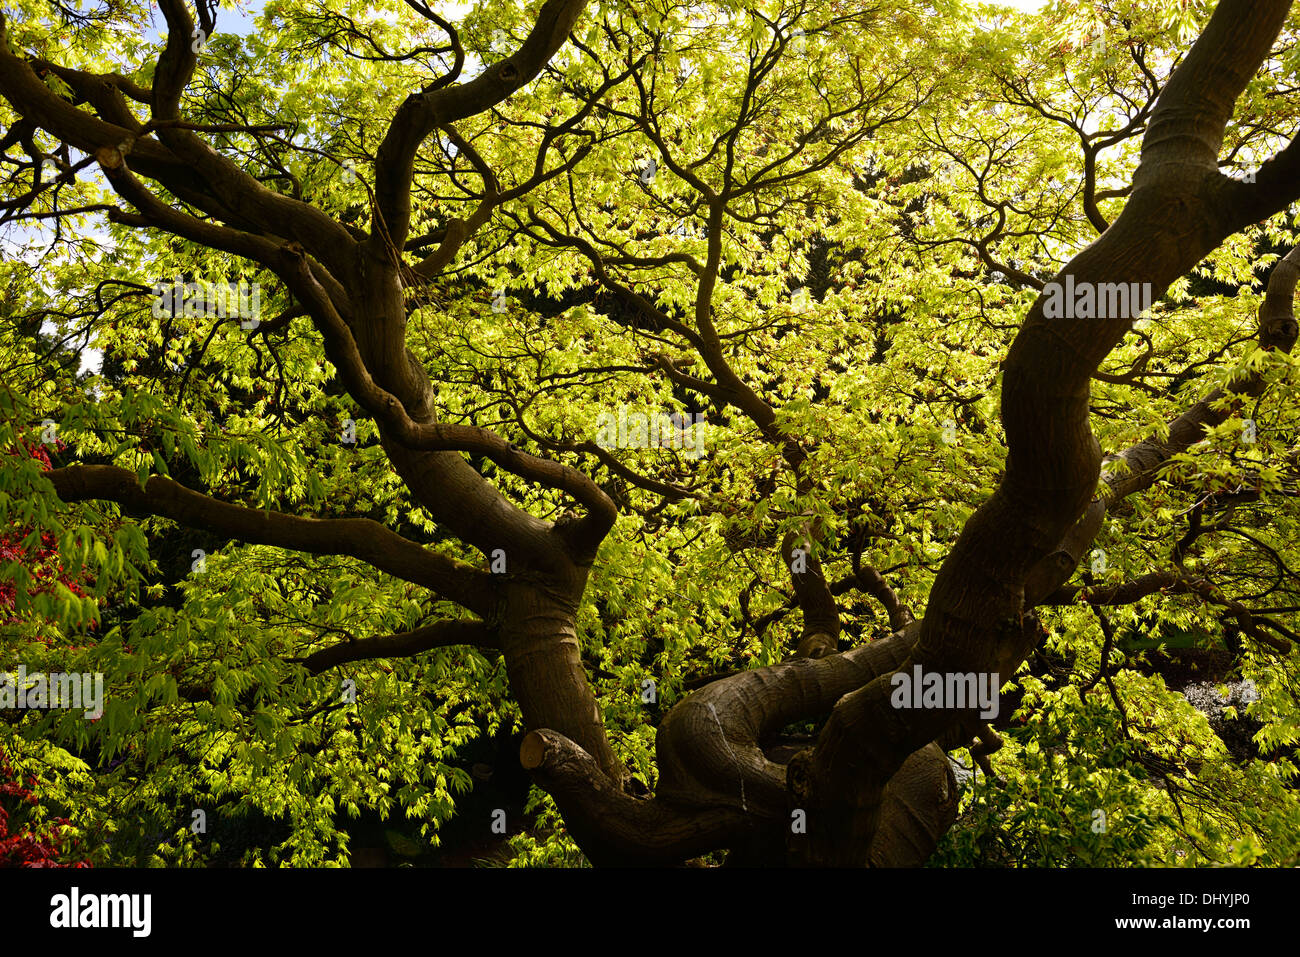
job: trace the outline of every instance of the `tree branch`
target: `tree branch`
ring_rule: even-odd
[[[534,26],[518,52],[489,67],[468,83],[428,88],[410,95],[398,108],[375,157],[377,213],[376,236],[384,229],[389,242],[401,249],[409,233],[411,213],[410,195],[416,153],[435,128],[485,111],[532,81],[566,40],[588,0],[547,0],[539,12]]]
[[[491,615],[495,599],[490,575],[429,550],[366,518],[320,519],[302,517],[221,502],[160,476],[151,476],[142,488],[136,474],[116,466],[76,465],[45,472],[61,500],[71,503],[92,500],[110,500],[133,512],[166,517],[192,528],[200,528],[253,544],[262,544],[314,554],[351,556],[402,579],[427,588],[486,618]]]
[[[459,645],[498,648],[500,644],[483,621],[445,620],[404,632],[339,643],[312,653],[300,661],[309,672],[316,674],[348,662],[380,658],[411,657],[435,648]]]

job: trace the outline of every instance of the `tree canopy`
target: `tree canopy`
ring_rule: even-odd
[[[1300,864],[1300,449],[1296,359],[1300,173],[1300,13],[1281,0],[1051,2],[1035,12],[956,2],[785,0],[480,2],[289,0],[249,3],[14,0],[0,16],[0,625],[4,671],[103,677],[102,711],[0,703],[0,767],[23,787],[26,856],[102,865],[333,864],[391,861],[573,865],[708,863],[859,866]]]

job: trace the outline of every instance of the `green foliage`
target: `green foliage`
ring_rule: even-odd
[[[1084,153],[1070,127],[1119,129],[1139,114],[1149,67],[1161,80],[1209,15],[1207,3],[1055,3],[1035,17],[946,2],[854,7],[835,2],[594,5],[543,76],[496,109],[458,122],[457,134],[510,191],[533,176],[547,130],[580,113],[585,94],[627,69],[543,159],[573,166],[500,207],[431,290],[411,291],[407,343],[433,379],[439,418],[491,427],[514,444],[582,467],[618,492],[623,514],[600,550],[578,618],[581,650],[619,759],[653,788],[655,722],[705,676],[784,660],[799,632],[776,543],[816,519],[828,580],[850,576],[854,545],[917,614],[963,523],[991,493],[1006,459],[998,412],[999,366],[1035,293],[1017,276],[1046,280],[1098,233],[1079,195]],[[140,477],[164,476],[228,502],[320,517],[369,516],[449,557],[483,566],[415,502],[301,315],[263,336],[205,316],[155,315],[154,282],[259,282],[266,321],[293,308],[277,278],[228,254],[86,213],[63,220],[61,242],[0,261],[0,529],[55,536],[63,565],[87,585],[32,593],[24,562],[0,564],[18,599],[0,666],[104,674],[106,710],[94,723],[71,711],[0,716],[0,747],[42,772],[47,794],[100,865],[347,865],[351,825],[364,811],[409,828],[427,851],[471,792],[468,749],[519,723],[501,658],[465,647],[352,664],[311,676],[300,661],[323,646],[462,615],[455,606],[359,562],[218,539],[99,502],[64,506],[34,459],[8,454],[51,419],[66,447],[54,460],[119,465]],[[1112,650],[1084,602],[1043,613],[1065,674],[1021,673],[1024,700],[992,763],[999,779],[974,778],[935,865],[1296,864],[1300,817],[1293,760],[1300,729],[1295,660],[1241,651],[1232,666],[1257,686],[1255,755],[1240,761],[1152,663],[1175,645],[1226,649],[1232,631],[1202,594],[1157,594],[1107,612],[1121,637]],[[1211,497],[1236,496],[1233,526],[1199,537],[1183,565],[1245,594],[1298,560],[1296,360],[1252,346],[1263,273],[1298,236],[1292,217],[1281,214],[1234,237],[1176,285],[1108,358],[1092,388],[1093,428],[1107,452],[1138,442],[1213,389],[1262,371],[1270,387],[1174,462],[1141,502],[1110,517],[1096,542],[1107,562],[1075,583],[1094,589],[1169,567],[1170,548]],[[372,165],[389,116],[445,64],[348,56],[375,49],[339,30],[346,14],[388,52],[442,42],[442,33],[399,2],[270,0],[245,32],[214,35],[183,105],[196,122],[283,125],[280,142],[241,132],[210,133],[212,146],[249,171],[361,230],[371,227]],[[687,322],[699,292],[698,263],[718,257],[711,317],[730,367],[776,410],[776,427],[808,453],[801,484],[790,480],[781,453],[745,416],[672,383],[659,360],[697,379],[710,374],[688,343],[594,291],[591,262],[558,236],[581,236],[627,256],[611,272],[675,322]],[[160,47],[141,4],[73,32],[40,0],[6,5],[9,48],[147,83]],[[622,466],[691,493],[668,501],[611,473],[588,449],[599,414],[618,408],[704,412],[707,455],[695,460],[664,448],[618,449]],[[1270,95],[1296,78],[1300,45],[1290,43],[1241,103],[1225,149],[1225,172],[1253,171],[1297,120],[1295,99]],[[467,151],[435,136],[420,161],[412,234],[434,233],[477,208],[480,181]],[[492,1],[468,10],[461,31],[470,74],[519,46],[537,6]],[[548,795],[532,790],[528,828],[508,839],[511,866],[584,866]],[[1097,153],[1098,215],[1115,220],[1141,144],[1134,134]],[[522,509],[554,521],[569,504],[562,495],[475,461]],[[858,591],[844,594],[845,647],[889,634],[881,608]],[[60,204],[94,206],[112,199],[101,178],[81,177],[65,189]],[[1281,574],[1268,602],[1293,629],[1300,582]],[[721,234],[713,236],[701,190],[736,197]],[[643,98],[672,163],[636,120]],[[104,353],[97,374],[77,361],[91,347]],[[755,80],[751,65],[773,50],[772,67]],[[655,680],[656,704],[641,701],[644,679]],[[729,150],[717,146],[744,119]]]

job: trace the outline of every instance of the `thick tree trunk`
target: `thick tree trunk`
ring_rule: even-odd
[[[1089,378],[1130,327],[1135,315],[1100,318],[1047,317],[1041,295],[1016,337],[1004,365],[1002,414],[1009,449],[1005,474],[995,493],[968,521],[931,588],[919,642],[903,669],[919,663],[928,673],[1008,674],[1033,644],[1027,639],[1026,583],[1083,516],[1095,492],[1102,452],[1089,426]],[[1091,285],[1149,283],[1155,299],[1225,238],[1262,214],[1281,208],[1295,193],[1295,183],[1283,183],[1278,173],[1295,163],[1294,147],[1262,167],[1255,184],[1234,183],[1218,171],[1217,158],[1232,105],[1271,48],[1291,3],[1222,0],[1202,36],[1170,79],[1149,124],[1131,199],[1113,226],[1063,268],[1056,282]],[[842,699],[819,738],[810,773],[810,800],[834,812],[810,822],[820,859],[851,866],[866,859],[879,824],[884,788],[911,753],[958,725],[972,723],[972,710],[893,708],[887,675]]]
[[[170,35],[154,74],[152,135],[98,76],[61,69],[95,114],[54,93],[0,36],[0,91],[22,117],[98,160],[108,183],[139,212],[111,211],[114,222],[153,225],[186,239],[247,258],[276,272],[311,316],[351,394],[379,422],[384,450],[416,500],[444,528],[484,556],[491,571],[470,568],[396,535],[378,535],[363,522],[318,522],[220,503],[156,477],[140,490],[124,470],[92,466],[61,469],[50,478],[66,501],[101,497],[245,538],[313,552],[351,555],[471,609],[482,621],[439,623],[420,640],[484,636],[499,644],[528,729],[520,760],[557,799],[571,832],[596,863],[670,863],[717,848],[741,847],[750,862],[901,865],[923,863],[956,814],[956,788],[942,748],[977,731],[974,709],[900,710],[891,706],[890,673],[918,664],[928,672],[1011,675],[1039,637],[1032,607],[1066,580],[1104,519],[1107,503],[1095,497],[1101,453],[1088,425],[1090,376],[1129,328],[1130,316],[1085,319],[1047,318],[1041,297],[1030,311],[1006,359],[1001,407],[1009,454],[1000,487],[969,521],[936,578],[922,622],[887,600],[895,636],[842,655],[833,654],[840,626],[834,600],[816,558],[795,561],[793,534],[782,549],[804,617],[803,658],[714,683],[676,705],[658,730],[659,789],[653,801],[628,795],[581,658],[575,623],[595,549],[613,521],[614,506],[590,478],[554,461],[532,471],[505,439],[442,441],[427,373],[407,347],[407,278],[433,275],[465,241],[464,222],[449,225],[443,247],[413,270],[399,264],[412,218],[410,187],[417,153],[436,126],[488,110],[535,77],[573,28],[585,0],[547,0],[521,49],[468,81],[430,87],[404,99],[378,153],[372,238],[361,240],[319,210],[268,189],[177,122],[183,93],[197,66],[188,39],[193,22],[182,3],[162,0]],[[1150,117],[1130,199],[1120,218],[1060,272],[1075,285],[1148,283],[1158,296],[1232,232],[1275,213],[1300,196],[1300,141],[1294,141],[1246,184],[1221,175],[1217,159],[1235,100],[1267,55],[1292,5],[1288,0],[1221,0],[1205,32],[1173,74]],[[725,197],[710,203],[709,272],[698,288],[696,309],[705,359],[719,386],[710,393],[746,412],[798,473],[806,453],[777,428],[778,415],[728,365],[709,316],[721,255]],[[546,487],[576,495],[593,521],[553,525],[515,505],[453,448],[510,463]],[[1158,466],[1223,417],[1205,402],[1178,420],[1167,436],[1128,450],[1132,475],[1109,484],[1116,495],[1146,487]],[[1261,344],[1289,350],[1298,333],[1291,306],[1297,272],[1294,255],[1283,264],[1261,312]],[[769,742],[789,722],[828,715],[816,746],[781,764]],[[153,177],[210,218],[197,218],[144,188],[134,173]],[[891,597],[880,576],[860,578],[869,590]],[[667,365],[665,373],[696,388],[702,383]]]
[[[596,761],[601,771],[620,787],[627,774],[611,750],[598,701],[589,685],[580,654],[575,618],[582,591],[580,581],[566,594],[540,583],[525,581],[506,584],[503,617],[499,632],[512,692],[520,706],[527,730],[550,728],[572,740]]]
[[[382,442],[390,461],[413,494],[441,525],[482,552],[501,589],[485,623],[495,631],[505,658],[510,685],[528,729],[550,728],[569,738],[595,759],[603,773],[620,786],[627,774],[610,748],[599,706],[582,665],[575,623],[589,568],[580,564],[552,525],[513,505],[457,452],[414,451],[384,433]],[[401,279],[396,268],[369,246],[360,252],[354,282],[363,292],[353,300],[366,302],[370,315],[352,323],[354,338],[373,379],[400,400],[410,418],[420,424],[435,424],[431,384],[422,365],[405,346],[406,307]]]

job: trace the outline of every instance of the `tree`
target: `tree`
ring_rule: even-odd
[[[5,445],[47,418],[65,443],[47,470],[5,462],[5,521],[54,536],[65,564],[94,582],[86,600],[41,608],[11,631],[17,656],[108,675],[111,692],[101,722],[53,712],[18,723],[100,763],[102,795],[148,783],[136,806],[160,819],[174,860],[206,859],[187,809],[235,807],[289,823],[273,858],[304,861],[347,852],[348,832],[319,808],[400,810],[434,834],[471,784],[456,755],[472,737],[522,725],[519,758],[567,837],[517,845],[525,860],[568,860],[569,838],[593,864],[674,863],[722,851],[742,863],[917,865],[997,852],[1019,862],[1295,861],[1296,659],[1294,297],[1300,254],[1288,214],[1299,193],[1289,2],[1059,5],[1034,18],[972,13],[960,4],[602,4],[478,5],[457,24],[431,5],[270,2],[247,37],[222,31],[217,5],[163,0],[160,53],[140,38],[143,15],[112,3],[94,14],[30,0],[0,21],[0,92],[7,104],[5,221],[54,227],[45,259],[7,261]],[[1258,731],[1242,755],[1227,751],[1236,710],[1205,720],[1179,667],[1247,686]],[[38,347],[46,327],[104,350],[102,373],[89,382]],[[949,754],[966,755],[979,774],[959,786]],[[1000,706],[975,700],[980,681],[1003,687]],[[920,695],[926,676],[966,695]]]

